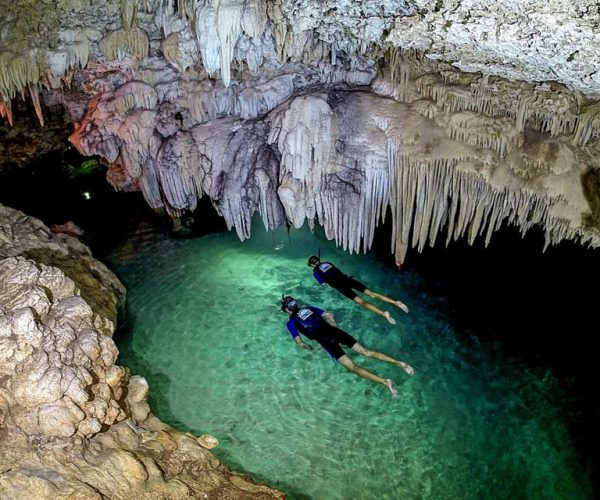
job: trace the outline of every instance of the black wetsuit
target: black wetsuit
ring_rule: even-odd
[[[357,280],[348,276],[331,263],[329,262],[320,262],[314,269],[313,275],[319,284],[326,283],[328,284],[353,301],[357,296],[354,290],[362,293],[366,290],[366,286]]]
[[[324,311],[319,308],[311,306],[306,306],[299,309],[293,313],[287,323],[287,327],[293,338],[297,338],[301,332],[308,338],[316,341],[336,360],[345,354],[340,345],[341,344],[351,348],[356,344],[357,340],[344,331],[327,323],[322,318]]]

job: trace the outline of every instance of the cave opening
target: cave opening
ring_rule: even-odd
[[[182,219],[182,230],[173,231],[173,223],[164,210],[150,208],[139,191],[117,191],[107,182],[105,166],[99,160],[82,156],[73,147],[52,149],[24,165],[6,160],[0,167],[0,202],[42,220],[48,227],[64,225],[70,221],[82,230],[81,240],[92,249],[95,257],[103,259],[128,239],[142,239],[157,234],[179,237],[195,237],[212,232],[226,230],[225,222],[218,214],[207,197],[200,198],[196,211],[183,213]]]
[[[21,166],[14,163],[5,164],[0,172],[0,202],[42,220],[47,226],[62,225],[71,221],[83,231],[81,240],[92,248],[95,256],[102,258],[145,220],[159,228],[161,224],[160,218],[148,206],[139,192],[117,192],[106,182],[106,168],[93,159],[82,157],[73,147],[65,150],[54,150],[41,156],[25,166]]]

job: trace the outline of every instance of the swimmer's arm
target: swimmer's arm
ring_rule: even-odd
[[[328,285],[320,275],[315,271],[313,274],[314,278],[315,278],[319,285],[326,287],[328,286]]]
[[[303,342],[300,336],[299,335],[293,338],[297,346],[308,350],[313,350],[315,349],[311,346]]]

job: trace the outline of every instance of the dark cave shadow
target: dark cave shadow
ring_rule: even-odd
[[[421,253],[409,249],[402,271],[414,272],[419,278],[411,293],[415,296],[424,291],[429,296],[438,299],[439,315],[451,326],[460,340],[468,345],[483,344],[502,357],[534,369],[549,370],[555,376],[564,398],[560,404],[568,424],[574,448],[580,455],[581,463],[588,472],[594,491],[600,491],[600,399],[597,387],[597,361],[600,357],[600,347],[597,341],[599,303],[596,292],[585,291],[600,283],[600,249],[591,249],[574,242],[566,241],[544,250],[544,231],[536,226],[523,236],[515,226],[504,226],[493,235],[488,247],[480,237],[470,246],[465,239],[444,245],[446,233],[439,234],[435,247],[426,246]],[[389,252],[391,237],[391,222],[388,216],[385,224],[376,230],[374,251],[388,268],[395,268],[393,257]]]
[[[77,175],[73,174],[75,166],[91,159],[81,156],[74,148],[61,152],[54,152],[43,155],[24,168],[13,165],[6,165],[0,172],[0,203],[16,209],[39,219],[48,226],[62,224],[68,221],[74,222],[84,233],[78,238],[91,249],[95,258],[104,262],[110,253],[130,237],[132,233],[150,228],[157,232],[168,232],[168,227],[164,216],[152,210],[144,200],[142,193],[117,191],[106,181],[106,169],[99,167],[88,173]]]

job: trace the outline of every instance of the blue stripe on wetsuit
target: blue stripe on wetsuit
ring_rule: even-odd
[[[314,277],[321,286],[324,282],[325,282],[323,278],[316,272],[318,271],[314,271],[313,273]]]

